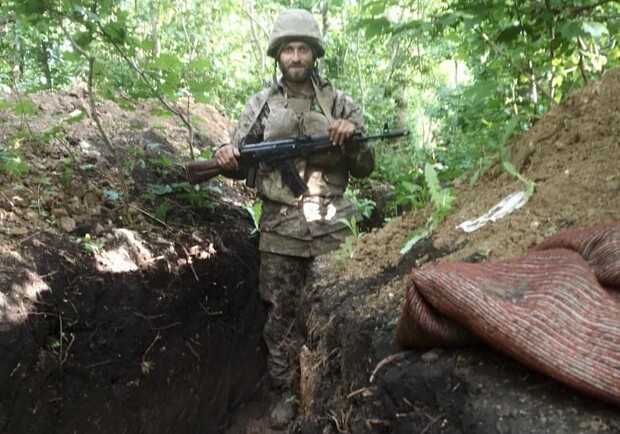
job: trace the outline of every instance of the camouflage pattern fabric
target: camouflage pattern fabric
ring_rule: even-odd
[[[350,232],[339,219],[361,218],[353,204],[343,196],[350,176],[365,177],[374,169],[374,153],[367,143],[357,148],[343,153],[341,149],[316,158],[296,159],[295,168],[310,189],[302,196],[295,197],[274,167],[262,164],[259,168],[256,182],[258,194],[263,203],[260,225],[261,233],[260,237],[261,265],[259,279],[259,290],[261,297],[268,305],[268,317],[264,330],[264,339],[269,350],[268,369],[274,386],[296,389],[298,378],[299,352],[304,340],[304,321],[299,315],[302,296],[313,257],[336,248]],[[230,142],[237,147],[262,141],[294,137],[300,134],[325,133],[329,122],[313,97],[308,101],[288,93],[281,81],[276,87],[266,89],[254,95],[248,103]],[[332,87],[327,80],[320,79],[317,88],[323,101],[330,101],[332,119],[347,119],[364,133],[363,114],[350,97]]]
[[[268,368],[273,387],[294,389],[298,381],[297,367],[299,363],[299,351],[304,342],[304,335],[303,327],[306,321],[298,316],[302,310],[300,305],[312,259],[295,257],[261,252],[261,262],[259,278],[259,291],[261,298],[268,306],[268,318],[263,333],[264,339],[269,352],[268,359]]]
[[[359,148],[345,154],[344,158],[334,156],[335,161],[330,165],[308,158],[308,164],[303,166],[305,172],[300,174],[308,184],[310,191],[301,198],[291,198],[285,185],[279,186],[284,192],[279,195],[271,193],[266,197],[273,200],[264,200],[261,222],[261,235],[260,250],[296,256],[309,257],[324,253],[338,245],[333,238],[342,240],[345,227],[339,220],[343,218],[348,220],[354,215],[359,222],[360,217],[352,204],[343,197],[349,174],[358,177],[368,176],[374,167],[374,154],[369,144],[362,144]],[[266,89],[254,95],[249,101],[234,133],[231,143],[240,147],[246,144],[265,140],[265,131],[270,130],[269,120],[272,108],[287,104],[288,98],[281,81],[276,89]],[[333,108],[331,115],[335,119],[341,118],[351,121],[360,131],[365,131],[362,112],[349,96],[331,86],[327,80],[321,78],[318,86],[321,92],[328,96]],[[313,248],[309,247],[313,240],[326,236],[331,233],[335,234],[324,239],[330,242],[315,242]],[[266,199],[264,192],[260,190],[261,180],[256,180],[261,198]],[[266,168],[261,168],[259,176],[267,177]]]

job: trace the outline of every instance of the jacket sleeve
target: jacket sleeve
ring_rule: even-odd
[[[354,148],[346,151],[346,155],[349,172],[353,177],[360,178],[367,177],[374,170],[375,162],[374,152],[369,142],[363,142]],[[358,107],[350,96],[340,91],[336,90],[333,115],[334,119],[345,119],[353,123],[356,127],[356,129],[366,133],[366,129],[364,125],[362,110]]]

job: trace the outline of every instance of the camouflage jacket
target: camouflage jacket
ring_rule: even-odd
[[[264,204],[260,224],[261,233],[260,250],[293,256],[312,257],[338,247],[349,230],[338,220],[343,219],[349,220],[353,215],[359,220],[360,216],[352,203],[343,196],[350,175],[357,177],[367,176],[374,169],[374,154],[369,144],[363,144],[358,148],[343,155],[339,147],[323,155],[295,160],[295,165],[301,178],[305,181],[309,189],[302,197],[295,197],[283,182],[277,169],[264,164],[259,168],[257,178],[257,191]],[[277,140],[303,134],[325,133],[328,123],[317,98],[302,98],[290,95],[280,81],[277,87],[266,88],[251,97],[233,135],[231,143],[238,147],[267,140]],[[320,79],[317,86],[324,102],[331,106],[330,118],[345,119],[353,123],[357,129],[364,131],[363,115],[350,96],[332,87],[327,80]]]

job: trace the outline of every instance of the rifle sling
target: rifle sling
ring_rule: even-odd
[[[331,111],[327,102],[325,99],[323,94],[319,88],[318,84],[315,78],[313,76],[311,79],[317,101],[321,109],[328,120],[330,124],[333,124],[334,120],[331,114]]]

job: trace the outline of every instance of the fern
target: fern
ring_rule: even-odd
[[[446,188],[442,188],[435,169],[432,164],[426,163],[424,171],[424,177],[426,185],[430,194],[431,203],[433,204],[433,212],[425,226],[415,231],[408,237],[406,242],[399,252],[404,255],[412,249],[418,242],[432,233],[432,232],[452,210],[455,197],[451,190]]]

